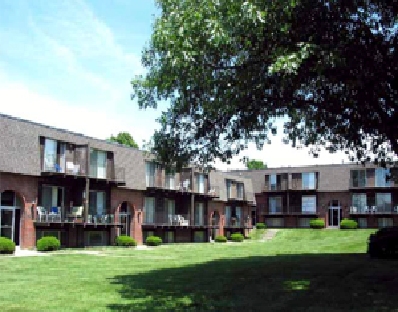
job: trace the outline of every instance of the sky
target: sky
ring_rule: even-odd
[[[141,148],[143,140],[148,140],[158,126],[156,120],[168,104],[163,102],[155,109],[140,110],[136,101],[130,99],[131,89],[130,82],[132,78],[146,72],[141,63],[141,51],[150,39],[154,17],[160,14],[153,0],[115,0],[111,1],[93,0],[0,0],[0,113],[33,121],[83,134],[101,139],[105,139],[122,131],[129,132]],[[272,144],[266,146],[260,152],[252,145],[228,165],[219,162],[215,165],[220,169],[237,169],[244,168],[243,163],[239,161],[243,156],[264,161],[269,167],[340,163],[347,160],[343,153],[331,154],[322,151],[320,158],[315,159],[310,156],[307,149],[298,150],[282,143],[281,137],[277,136],[272,139]]]

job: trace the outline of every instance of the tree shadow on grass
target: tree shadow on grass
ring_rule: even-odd
[[[153,311],[267,311],[398,311],[398,267],[397,262],[385,260],[370,260],[366,254],[301,254],[299,255],[284,255],[217,260],[190,266],[156,270],[140,274],[116,276],[111,280],[111,284],[117,284],[121,286],[122,303],[109,305],[109,309],[119,311],[138,311],[142,310]]]

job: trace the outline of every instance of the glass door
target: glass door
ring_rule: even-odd
[[[340,221],[340,207],[329,207],[329,218],[328,223],[329,227],[339,227]]]
[[[9,238],[10,239],[14,241],[14,236],[15,216],[15,209],[3,207],[0,207],[0,236]]]

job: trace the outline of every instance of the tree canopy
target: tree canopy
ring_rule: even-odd
[[[156,107],[159,100],[169,100],[172,106],[159,119],[162,128],[154,134],[154,150],[162,161],[179,165],[193,161],[205,164],[217,158],[227,161],[247,147],[248,142],[255,142],[258,148],[262,148],[276,131],[274,120],[281,117],[286,118],[283,137],[285,142],[295,146],[310,146],[315,157],[322,146],[331,152],[344,149],[352,160],[366,161],[372,159],[385,163],[398,153],[398,97],[397,4],[392,1],[370,0],[277,0],[273,1],[255,0],[156,0],[162,12],[155,22],[152,37],[142,56],[143,65],[148,69],[147,74],[132,81],[133,90],[132,97],[137,97],[140,107]]]
[[[248,159],[246,162],[246,165],[247,169],[252,170],[257,170],[266,169],[267,167],[267,166],[263,161],[259,160],[252,159]]]
[[[120,132],[115,136],[111,135],[111,136],[108,140],[112,142],[114,142],[125,145],[131,147],[138,148],[138,144],[134,141],[133,137],[127,132]]]

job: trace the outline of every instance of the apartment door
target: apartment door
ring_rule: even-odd
[[[14,192],[10,191],[4,191],[0,196],[0,237],[6,237],[12,240],[18,246],[20,242],[20,208],[16,206],[16,197]]]
[[[340,223],[341,213],[341,208],[336,206],[331,206],[330,208],[329,206],[328,226],[331,227],[339,227]]]

